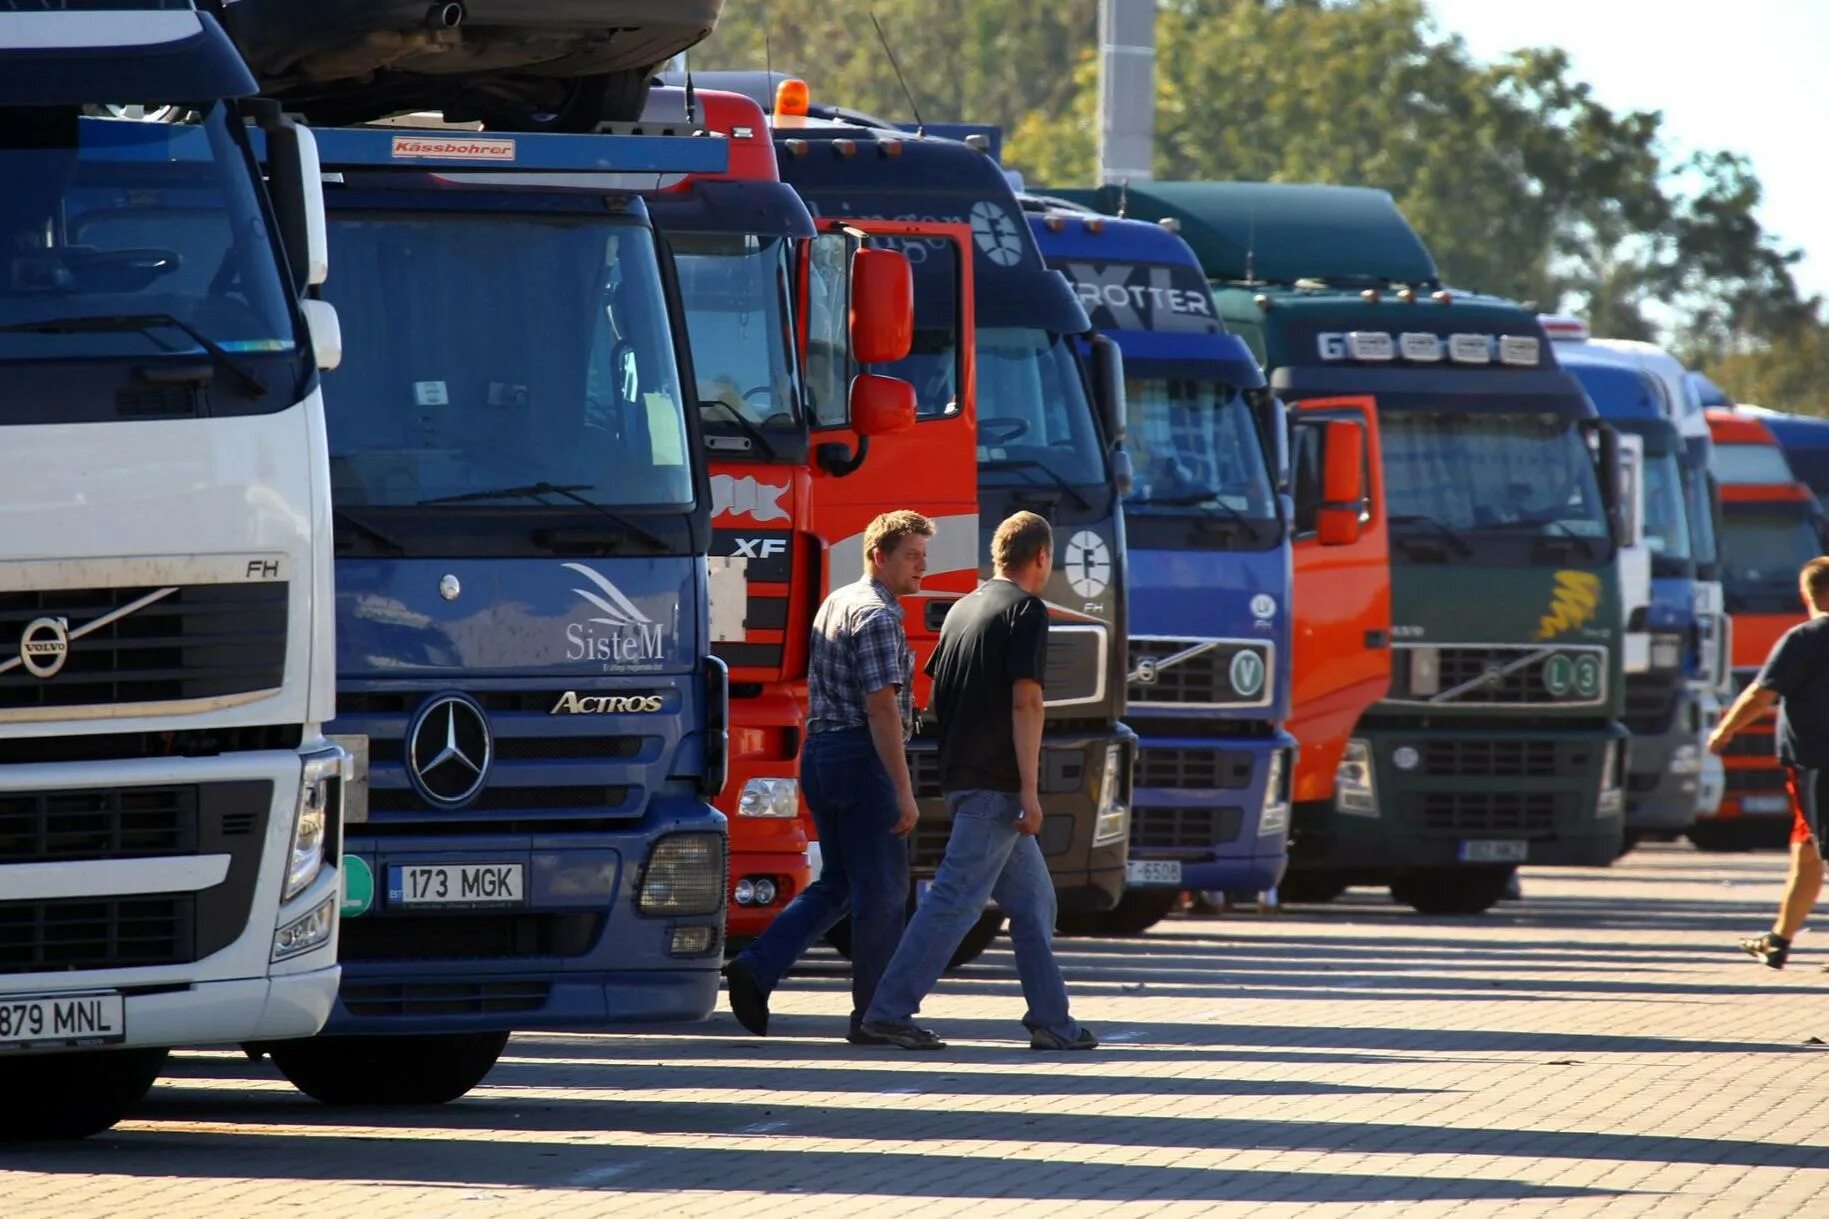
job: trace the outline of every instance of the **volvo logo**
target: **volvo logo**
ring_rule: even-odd
[[[1130,682],[1140,685],[1153,685],[1157,681],[1158,673],[1158,662],[1152,658],[1140,660],[1135,672],[1130,675]]]
[[[449,808],[469,802],[483,788],[492,760],[492,740],[486,714],[478,704],[464,695],[446,694],[425,703],[408,729],[408,775],[418,793],[431,803]]]
[[[29,623],[22,634],[19,652],[20,661],[28,672],[42,680],[56,676],[64,668],[68,658],[70,640],[67,620],[63,618],[41,617]]]

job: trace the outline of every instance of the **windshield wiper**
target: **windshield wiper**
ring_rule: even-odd
[[[1515,521],[1482,527],[1483,530],[1495,532],[1508,532],[1528,528],[1553,528],[1561,530],[1564,536],[1562,540],[1572,541],[1578,546],[1585,557],[1592,558],[1597,554],[1591,540],[1574,530],[1566,521],[1559,519],[1526,518]]]
[[[1388,519],[1392,525],[1422,524],[1434,530],[1442,539],[1450,544],[1464,556],[1471,557],[1474,553],[1473,547],[1469,544],[1462,534],[1435,518],[1426,514],[1390,515]],[[1399,540],[1404,540],[1400,533]]]
[[[1061,491],[1070,496],[1085,510],[1090,511],[1092,507],[1091,501],[1056,471],[1039,460],[1025,458],[1013,458],[979,463],[981,469],[1015,469],[1039,471],[1057,486]]]
[[[720,399],[700,399],[701,410],[708,407],[718,407],[723,409],[743,433],[755,443],[770,461],[780,462],[781,458],[778,451],[762,427],[745,416],[740,410],[729,403]]]
[[[169,327],[185,333],[221,368],[230,373],[254,399],[263,398],[267,391],[265,385],[228,351],[192,325],[169,313],[145,313],[84,316],[14,323],[0,326],[0,333],[36,333],[51,334],[68,333],[146,331],[159,327]]]
[[[407,554],[406,547],[391,535],[361,519],[345,509],[333,509],[333,522],[365,536],[397,555]]]
[[[1138,502],[1143,506],[1176,508],[1195,507],[1213,508],[1224,515],[1222,521],[1203,517],[1197,523],[1208,526],[1223,524],[1248,529],[1254,527],[1254,521],[1238,509],[1227,503],[1215,493],[1193,493],[1181,496],[1163,497],[1152,497]]]
[[[666,539],[630,519],[578,493],[592,488],[593,484],[558,485],[542,481],[529,484],[420,500],[418,506],[428,506],[480,502],[498,499],[518,498],[543,500],[548,496],[558,496],[590,509],[615,523],[620,527],[641,537],[655,549],[665,551],[668,546]]]

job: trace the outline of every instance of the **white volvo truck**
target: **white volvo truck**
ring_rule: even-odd
[[[301,1037],[321,1028],[335,995],[342,754],[319,729],[333,715],[331,511],[319,368],[334,366],[340,347],[334,311],[311,295],[328,270],[321,187],[313,138],[252,98],[256,84],[215,19],[175,0],[126,0],[106,10],[0,11],[0,445],[8,470],[0,485],[0,1139],[82,1136],[109,1127],[152,1086],[169,1047]],[[250,152],[251,123],[275,152],[270,186]]]

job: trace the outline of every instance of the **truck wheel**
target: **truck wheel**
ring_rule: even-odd
[[[1126,889],[1116,907],[1107,911],[1067,914],[1059,917],[1056,931],[1065,936],[1117,936],[1124,937],[1141,935],[1172,912],[1179,903],[1181,892],[1170,889]]]
[[[323,1104],[337,1106],[428,1105],[445,1104],[465,1095],[488,1075],[509,1039],[506,1032],[485,1033],[323,1037],[270,1043],[274,1064],[295,1087]]]
[[[1785,849],[1791,827],[1787,822],[1774,818],[1756,820],[1734,819],[1709,819],[1696,822],[1685,832],[1695,848],[1705,852],[1745,852],[1764,849]]]
[[[1395,901],[1410,906],[1419,913],[1434,915],[1467,915],[1483,913],[1505,897],[1514,868],[1490,868],[1434,869],[1410,873],[1390,882],[1390,892]]]
[[[954,970],[976,959],[987,950],[1003,926],[1004,914],[997,910],[987,910],[966,934],[948,962],[947,970]],[[847,918],[832,926],[825,935],[825,943],[847,960],[852,960],[851,921]]]
[[[143,1099],[159,1075],[169,1051],[155,1048],[21,1056],[0,1061],[0,1094],[15,1101],[0,1108],[0,1141],[81,1139],[111,1128]]]
[[[1344,876],[1323,870],[1290,870],[1276,888],[1280,903],[1327,904],[1342,896],[1349,886]]]

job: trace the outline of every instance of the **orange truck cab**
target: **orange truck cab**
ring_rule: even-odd
[[[903,224],[839,225],[816,222],[797,193],[780,181],[767,115],[741,93],[657,87],[642,121],[645,128],[697,123],[731,141],[730,172],[667,183],[648,195],[650,210],[672,246],[687,317],[712,494],[711,631],[714,652],[731,670],[730,779],[716,805],[730,820],[727,944],[756,937],[817,873],[817,839],[801,798],[797,761],[807,718],[806,676],[810,627],[823,593],[862,574],[862,532],[873,516],[896,507],[915,507],[943,520],[976,516],[969,387],[952,414],[917,426],[918,394],[907,381],[870,372],[906,357],[913,339],[914,285],[907,255],[880,244],[910,242],[967,248],[971,233],[962,226]],[[950,565],[936,546],[927,590],[954,597],[974,586],[972,556]],[[918,603],[907,617],[920,662],[933,641]],[[922,489],[905,486],[900,471],[924,470]],[[969,347],[959,383],[972,385]]]
[[[1719,483],[1723,518],[1720,542],[1726,608],[1732,619],[1732,659],[1736,693],[1754,679],[1780,635],[1806,619],[1796,580],[1802,564],[1829,549],[1829,531],[1815,494],[1795,477],[1773,433],[1758,416],[1730,409],[1712,408],[1706,412],[1713,444],[1709,465]],[[1688,833],[1693,843],[1706,851],[1782,846],[1788,838],[1791,816],[1784,775],[1775,758],[1775,719],[1768,715],[1737,736],[1726,753],[1727,791],[1716,816],[1699,819]]]

